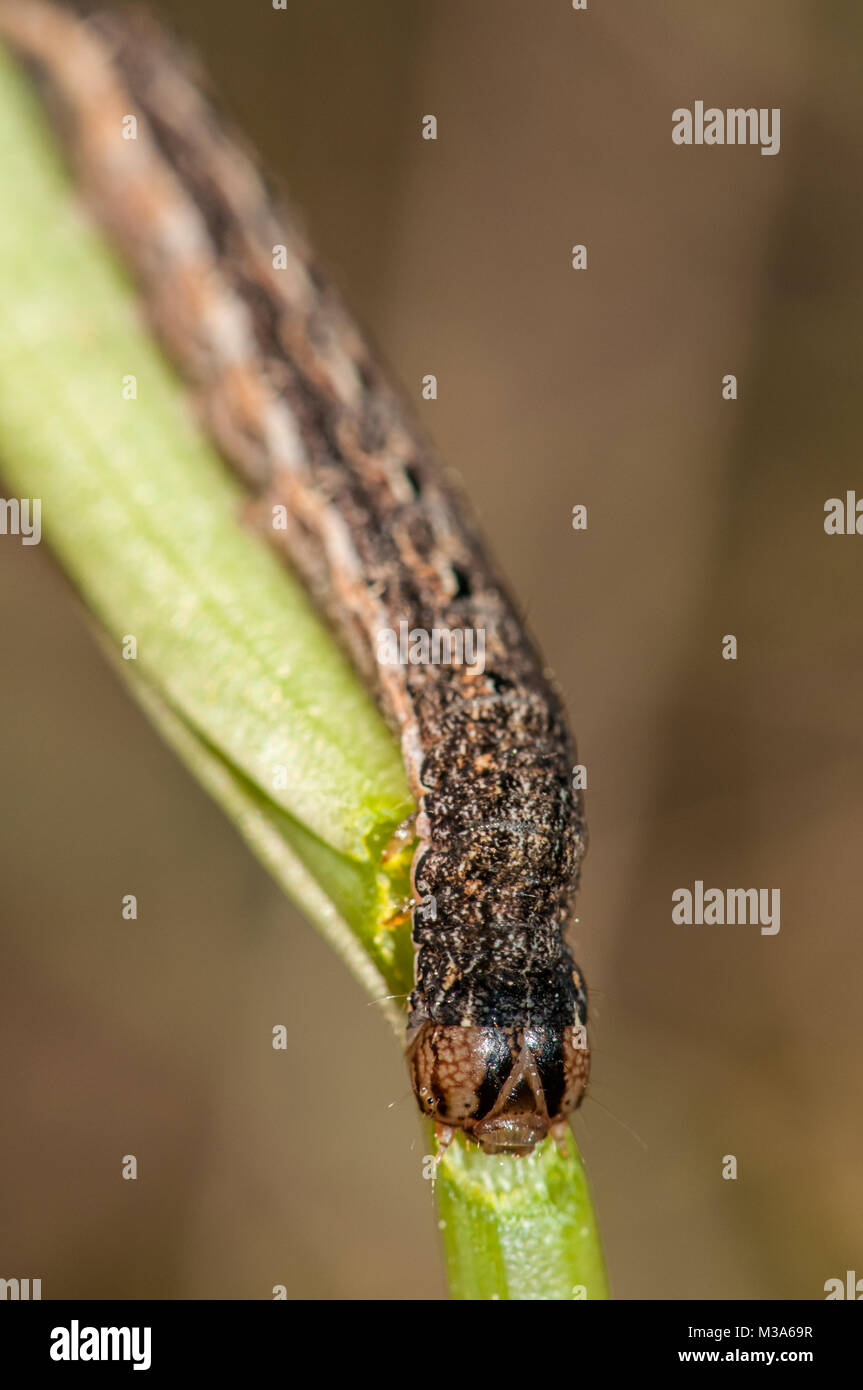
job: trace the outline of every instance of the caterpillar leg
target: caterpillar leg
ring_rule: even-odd
[[[437,1144],[437,1152],[435,1156],[436,1165],[440,1163],[446,1150],[454,1139],[456,1131],[454,1127],[437,1121],[435,1123],[435,1132]]]
[[[385,928],[391,929],[402,925],[409,920],[413,909],[416,904],[416,899],[409,897],[402,900],[399,906],[391,916],[385,920],[383,924]]]
[[[561,1157],[565,1159],[568,1158],[570,1153],[569,1142],[571,1135],[570,1127],[568,1121],[565,1119],[551,1125],[550,1132],[554,1140]]]
[[[387,843],[382,853],[382,862],[386,863],[399,854],[406,844],[415,838],[416,815],[415,811],[399,825]]]

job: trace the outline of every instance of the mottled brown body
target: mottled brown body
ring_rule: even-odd
[[[103,16],[86,25],[36,0],[1,0],[0,30],[24,57],[48,101],[88,201],[122,250],[140,285],[153,323],[200,400],[206,423],[225,456],[240,471],[267,517],[273,503],[286,505],[286,529],[270,531],[334,623],[398,736],[417,805],[413,929],[417,952],[408,1036],[413,1081],[421,1107],[442,1125],[462,1127],[490,1149],[527,1150],[579,1103],[587,1082],[586,997],[563,936],[586,844],[582,810],[570,781],[574,753],[559,700],[485,553],[462,500],[442,474],[353,322],[315,265],[293,218],[266,188],[253,162],[222,126],[166,40],[148,22]],[[378,633],[406,621],[411,629],[469,628],[485,634],[484,670],[458,665],[381,665],[376,658]],[[132,113],[139,121],[135,140],[121,139],[122,119]]]

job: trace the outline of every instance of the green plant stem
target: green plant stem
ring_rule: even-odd
[[[488,1156],[459,1137],[448,1148],[440,1164],[436,1180],[439,1220],[453,1298],[464,1300],[603,1300],[609,1296],[603,1256],[586,1174],[572,1138],[563,1156],[553,1140],[546,1140],[530,1157]]]

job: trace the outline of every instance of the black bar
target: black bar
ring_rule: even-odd
[[[295,1311],[289,1302],[130,1302],[10,1301],[0,1305],[0,1345],[4,1370],[17,1363],[22,1377],[33,1370],[56,1377],[134,1374],[134,1359],[141,1363],[140,1379],[187,1371],[224,1378],[236,1373],[272,1369],[293,1378],[309,1355],[331,1375],[341,1358],[357,1370],[378,1363],[390,1375],[400,1355],[428,1358],[429,1375],[436,1362],[435,1343],[441,1348],[440,1308],[435,1320],[437,1336],[426,1345],[415,1313],[383,1319],[373,1311],[367,1327],[333,1321],[341,1334],[323,1340],[308,1326],[297,1328]],[[838,1302],[615,1302],[579,1305],[563,1313],[521,1312],[518,1340],[523,1344],[533,1316],[552,1318],[560,1357],[573,1369],[584,1351],[591,1350],[591,1362],[612,1374],[623,1371],[663,1372],[673,1366],[802,1366],[823,1373],[855,1364],[862,1323]],[[78,1353],[78,1360],[52,1358],[53,1352]],[[93,1349],[101,1354],[104,1346],[106,1360],[83,1359]],[[511,1320],[502,1326],[507,1343],[513,1331]],[[454,1309],[450,1315],[457,1328],[464,1313]],[[126,1360],[108,1359],[114,1350]],[[118,1329],[103,1338],[100,1329]]]

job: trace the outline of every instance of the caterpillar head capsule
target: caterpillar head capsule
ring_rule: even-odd
[[[488,1153],[530,1153],[536,1144],[578,1107],[587,1087],[589,1058],[584,1026],[509,1028],[436,1024],[427,1020],[420,1026],[409,1045],[408,1056],[414,1090],[422,1112],[442,1125],[462,1129]]]

